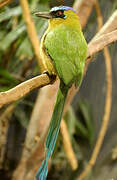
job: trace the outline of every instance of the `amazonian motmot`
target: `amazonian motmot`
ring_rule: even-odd
[[[47,175],[48,171],[48,161],[54,150],[60,127],[60,124],[63,112],[64,106],[68,91],[72,84],[74,83],[76,87],[81,85],[86,57],[87,53],[87,44],[82,32],[80,23],[79,18],[75,11],[71,7],[63,6],[58,6],[60,7],[55,7],[50,10],[50,12],[39,12],[35,13],[36,16],[45,18],[49,20],[48,28],[43,36],[41,41],[40,52],[43,66],[41,68],[42,73],[47,72],[51,78],[53,76],[58,76],[60,80],[60,84],[59,88],[56,102],[52,116],[48,133],[46,141],[46,148],[45,153],[46,151],[45,159],[42,164],[37,173],[36,178],[38,180],[46,180]]]

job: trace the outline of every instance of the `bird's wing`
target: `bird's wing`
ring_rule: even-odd
[[[56,27],[46,35],[44,45],[46,49],[47,52],[51,58],[54,64],[60,79],[62,79],[65,84],[68,85],[72,84],[73,82],[78,83],[75,81],[80,81],[84,64],[86,56],[87,48],[86,42],[83,35],[81,31],[72,30],[71,27],[62,25]]]

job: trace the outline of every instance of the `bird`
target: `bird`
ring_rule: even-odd
[[[46,180],[48,172],[48,160],[52,155],[54,150],[58,135],[60,127],[60,123],[62,118],[64,107],[68,92],[73,83],[78,88],[81,84],[83,78],[83,74],[87,52],[88,46],[82,31],[79,18],[76,12],[72,7],[64,6],[58,6],[53,8],[48,12],[35,12],[35,16],[48,19],[48,27],[43,36],[41,40],[40,51],[41,58],[43,66],[41,68],[41,73],[47,73],[51,78],[56,77],[60,79],[59,89],[58,90],[57,97],[52,116],[46,140],[45,149],[45,158],[42,163],[36,175],[36,180]]]

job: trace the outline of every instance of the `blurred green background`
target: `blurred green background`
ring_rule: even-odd
[[[100,52],[94,59],[94,61],[89,67],[81,87],[65,117],[73,147],[80,165],[79,170],[74,173],[69,165],[62,146],[58,142],[58,148],[56,149],[52,163],[52,167],[49,173],[48,179],[52,180],[61,180],[59,179],[73,180],[81,170],[85,167],[92,152],[101,124],[102,118],[104,111],[104,103],[106,91],[105,62],[104,61],[103,52]],[[28,79],[40,74],[39,68],[29,39],[26,31],[26,27],[22,15],[22,11],[18,0],[17,0],[1,9],[0,10],[0,92],[5,91]],[[2,131],[4,131],[4,124],[8,127],[7,138],[7,144],[4,145],[4,154],[0,154],[3,158],[0,162],[0,180],[8,180],[12,179],[12,174],[18,164],[21,157],[23,145],[25,139],[27,127],[29,123],[31,113],[37,96],[38,89],[31,92],[25,97],[15,103],[13,109],[3,121],[0,125],[0,133],[2,138]],[[112,149],[117,146],[117,90],[117,70],[116,72],[117,64],[117,43],[110,45],[109,48],[112,60],[113,80],[112,109],[110,123],[100,154],[98,158],[93,172],[90,172],[89,176],[85,179],[94,180],[110,180],[112,179],[117,180],[117,159],[112,160]],[[47,27],[47,21],[36,18],[32,13],[36,11],[45,11],[56,5],[65,5],[72,6],[74,2],[73,0],[60,0],[56,1],[52,0],[28,0],[38,34],[39,40]],[[86,26],[83,30],[88,43],[90,41],[97,31],[97,16],[94,8]],[[117,8],[117,0],[103,0],[99,2],[102,14],[105,22]],[[0,109],[0,114],[2,115],[8,107],[8,105]],[[0,148],[2,148],[3,144],[0,143]],[[61,135],[59,140],[61,143]]]

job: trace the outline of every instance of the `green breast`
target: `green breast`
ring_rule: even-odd
[[[44,44],[45,47],[54,64],[59,77],[65,84],[65,85],[69,86],[73,83],[75,83],[77,85],[79,85],[82,78],[82,75],[87,52],[87,44],[81,31],[82,30],[75,30],[69,26],[63,25],[59,25],[51,30],[51,31],[47,33]]]

